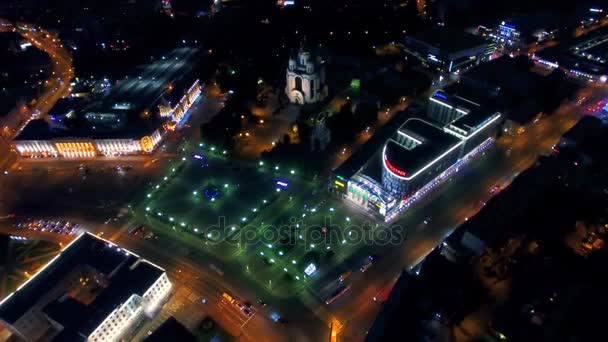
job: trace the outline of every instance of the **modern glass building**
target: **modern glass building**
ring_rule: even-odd
[[[472,151],[489,139],[493,138],[501,118],[501,113],[485,112],[480,105],[457,96],[449,95],[439,89],[429,99],[427,118],[412,118],[407,120],[388,141],[384,147],[382,154],[383,169],[382,174],[382,184],[385,189],[399,197],[407,198],[413,195],[427,184],[431,182]]]

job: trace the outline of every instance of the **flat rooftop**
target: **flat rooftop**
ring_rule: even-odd
[[[432,28],[406,37],[406,38],[418,40],[443,51],[450,53],[472,48],[487,44],[486,40],[481,37],[459,30],[442,27],[434,27]]]
[[[134,74],[123,80],[113,87],[109,93],[98,102],[92,105],[88,110],[90,112],[111,112],[115,111],[117,106],[124,105],[136,110],[153,105],[163,93],[168,85],[180,78],[192,69],[197,52],[195,48],[182,47],[172,50],[171,52],[152,63],[143,67]]]
[[[608,75],[608,27],[603,27],[571,41],[571,43],[566,43],[537,52],[537,56],[544,60],[551,62],[556,62],[561,66],[566,68],[591,74],[604,75]]]
[[[94,98],[86,105],[79,108],[75,115],[77,119],[71,120],[69,124],[59,122],[38,120],[30,122],[14,140],[18,141],[81,138],[100,139],[133,138],[137,139],[150,134],[162,126],[165,121],[156,115],[142,115],[146,111],[155,112],[154,107],[158,105],[165,94],[172,100],[176,97],[175,93],[180,93],[179,97],[183,96],[182,88],[187,89],[191,84],[185,84],[184,80],[193,80],[189,74],[192,69],[198,55],[198,50],[194,48],[182,47],[173,50],[152,63],[139,68],[132,74],[115,84],[108,93],[98,98]],[[173,91],[167,95],[167,89],[169,85],[175,86]]]
[[[45,313],[64,327],[62,334],[89,336],[100,323],[117,307],[134,294],[141,296],[164,274],[164,270],[125,250],[114,244],[89,233],[84,233],[78,237],[37,273],[22,285],[11,295],[0,302],[0,319],[12,324],[19,320],[31,307],[40,306]],[[86,292],[81,288],[63,288],[63,283],[77,272],[83,272],[83,270],[91,270],[105,279],[107,283],[96,288],[93,295],[74,295],[74,292]],[[84,302],[82,298],[90,299]]]
[[[463,111],[462,116],[455,120],[450,125],[452,126],[470,133],[474,131],[493,116],[489,115],[490,109],[476,102],[460,96],[457,94],[448,92],[441,90],[437,90],[431,97],[431,101],[436,101],[454,107]]]
[[[420,118],[411,118],[406,121],[394,137],[387,142],[385,149],[386,162],[390,163],[395,168],[403,172],[402,176],[407,177],[414,175],[434,160],[438,158],[451,148],[462,141],[452,134],[447,133],[441,128],[427,120]]]

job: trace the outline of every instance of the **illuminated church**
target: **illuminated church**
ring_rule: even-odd
[[[325,76],[324,61],[318,56],[314,57],[308,50],[301,48],[296,56],[292,56],[289,60],[288,67],[286,73],[286,78],[287,82],[285,91],[291,103],[300,104],[306,104],[319,102],[323,100],[327,97],[327,86],[325,80]]]

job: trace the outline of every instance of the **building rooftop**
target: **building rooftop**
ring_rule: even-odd
[[[442,27],[434,27],[425,31],[414,34],[408,37],[416,40],[421,41],[438,49],[450,53],[472,48],[487,44],[486,40],[481,37],[459,30]]]
[[[384,155],[386,164],[389,169],[403,177],[412,177],[429,165],[435,160],[440,157],[446,152],[460,143],[462,141],[455,136],[446,132],[441,128],[421,118],[411,118],[406,121],[393,138],[389,140],[385,147]]]
[[[60,336],[69,337],[75,334],[88,337],[112,311],[134,294],[141,296],[164,274],[164,270],[127,251],[112,243],[85,232],[67,246],[53,259],[31,278],[22,285],[11,295],[0,302],[0,319],[12,325],[34,306],[39,306],[50,318],[64,326]],[[92,280],[87,284],[70,285],[70,278],[86,275]]]
[[[608,27],[603,27],[573,40],[569,43],[564,43],[554,47],[548,48],[536,53],[539,58],[553,63],[557,63],[560,67],[594,75],[608,75]]]
[[[461,96],[457,93],[444,90],[437,90],[431,97],[431,101],[439,102],[453,107],[460,111],[462,115],[449,124],[450,128],[466,132],[467,135],[475,131],[493,117],[493,115],[488,115],[492,110],[470,98]]]
[[[409,110],[398,113],[388,122],[361,147],[343,163],[333,171],[334,175],[342,177],[346,179],[350,179],[363,168],[372,157],[376,153],[380,150],[382,146],[403,124],[412,114],[409,108],[407,109]]]
[[[163,120],[157,115],[151,114],[160,103],[163,96],[169,97],[168,101],[174,100],[172,94],[183,93],[178,88],[188,89],[183,80],[190,79],[189,73],[193,67],[198,49],[183,47],[174,50],[152,63],[140,68],[134,73],[112,87],[108,93],[96,98],[75,113],[72,118],[63,122],[56,122],[32,121],[23,130],[15,140],[19,141],[28,140],[42,140],[80,138],[105,139],[124,138],[140,138],[151,133],[162,126]],[[167,93],[169,86],[175,87],[173,91]]]
[[[144,340],[146,342],[162,342],[171,341],[190,342],[194,342],[198,341],[196,337],[185,327],[173,317],[169,317],[166,321]]]

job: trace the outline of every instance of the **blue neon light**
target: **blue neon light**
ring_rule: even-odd
[[[437,92],[434,95],[435,98],[439,98],[442,99],[447,100],[447,96],[441,93]]]

